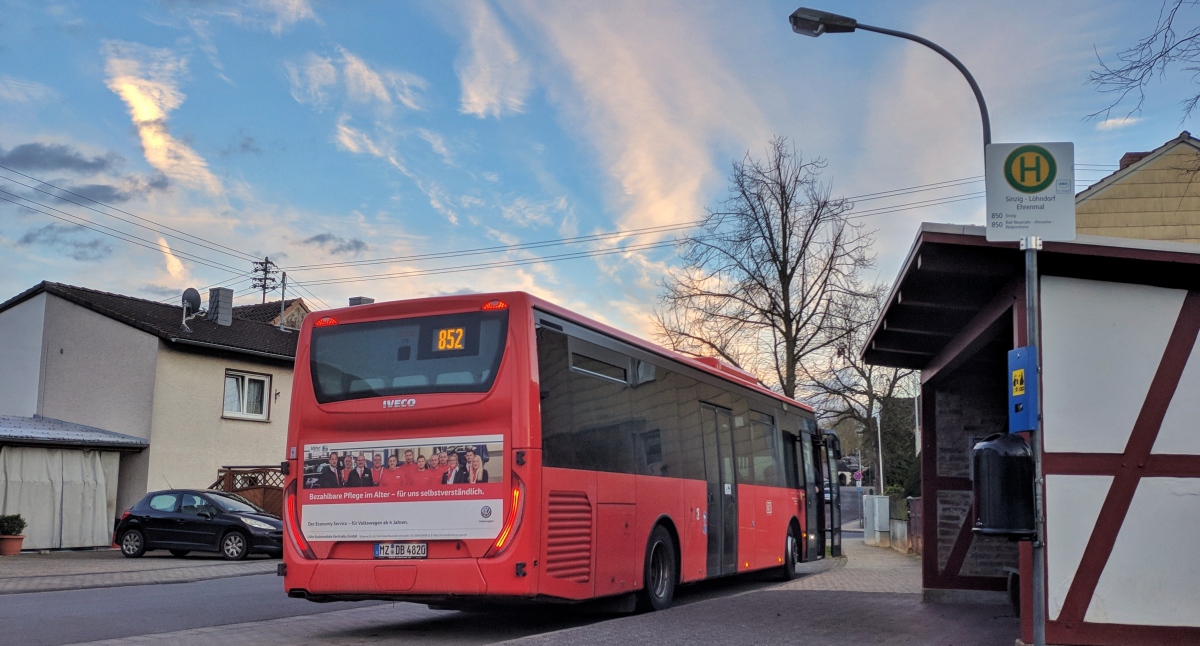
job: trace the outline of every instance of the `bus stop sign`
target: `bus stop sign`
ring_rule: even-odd
[[[1008,143],[987,144],[985,151],[985,181],[987,214],[986,235],[987,241],[1017,241],[1032,236],[1051,241],[1069,241],[1075,239],[1076,227],[1073,144],[1069,142],[1016,144]]]

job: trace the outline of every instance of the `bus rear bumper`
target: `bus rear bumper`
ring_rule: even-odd
[[[285,586],[290,596],[320,600],[384,598],[390,599],[399,596],[486,595],[488,586],[476,559],[441,559],[400,562],[393,561],[336,559],[311,561],[290,560],[286,568]]]

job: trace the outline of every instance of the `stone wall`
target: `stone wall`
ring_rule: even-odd
[[[971,474],[970,456],[973,445],[991,434],[1007,431],[1007,404],[1004,388],[1006,382],[1005,367],[994,362],[973,360],[937,384],[935,391],[936,419],[936,463],[938,476],[968,478]],[[1018,544],[1003,538],[974,536],[959,574],[965,576],[1005,576],[1005,568],[1018,566]],[[971,491],[942,490],[937,493],[937,517],[926,522],[937,522],[937,551],[939,572],[943,569],[958,537],[972,498]]]

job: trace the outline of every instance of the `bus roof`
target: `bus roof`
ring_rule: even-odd
[[[651,353],[656,354],[745,387],[784,403],[795,406],[809,412],[815,412],[811,406],[776,392],[761,384],[751,373],[714,358],[702,358],[690,357],[627,333],[526,292],[514,291],[510,292],[472,293],[383,302],[312,312],[305,318],[305,326],[311,326],[313,322],[327,316],[337,317],[344,313],[366,314],[374,310],[383,309],[402,303],[419,309],[449,300],[460,301],[467,299],[477,300],[481,305],[497,299],[511,304],[520,302],[572,321],[594,331],[617,339]]]

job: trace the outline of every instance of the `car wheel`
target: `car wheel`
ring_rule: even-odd
[[[643,582],[644,586],[638,596],[638,608],[643,611],[656,611],[668,608],[673,600],[673,595],[678,576],[676,556],[673,542],[669,533],[663,526],[659,525],[652,532],[648,544],[645,558]]]
[[[221,552],[223,557],[227,560],[235,561],[244,559],[249,551],[249,547],[248,540],[245,535],[237,531],[231,531],[224,536],[221,542]]]
[[[120,548],[123,556],[131,558],[137,558],[143,556],[146,550],[144,535],[140,530],[135,529],[131,529],[123,532],[120,542]]]
[[[181,558],[185,556],[190,553],[190,550],[176,549],[168,550],[172,555],[176,557]]]
[[[789,526],[785,542],[784,564],[781,568],[778,578],[782,581],[789,581],[796,578],[796,566],[800,559],[800,543],[794,523]]]

